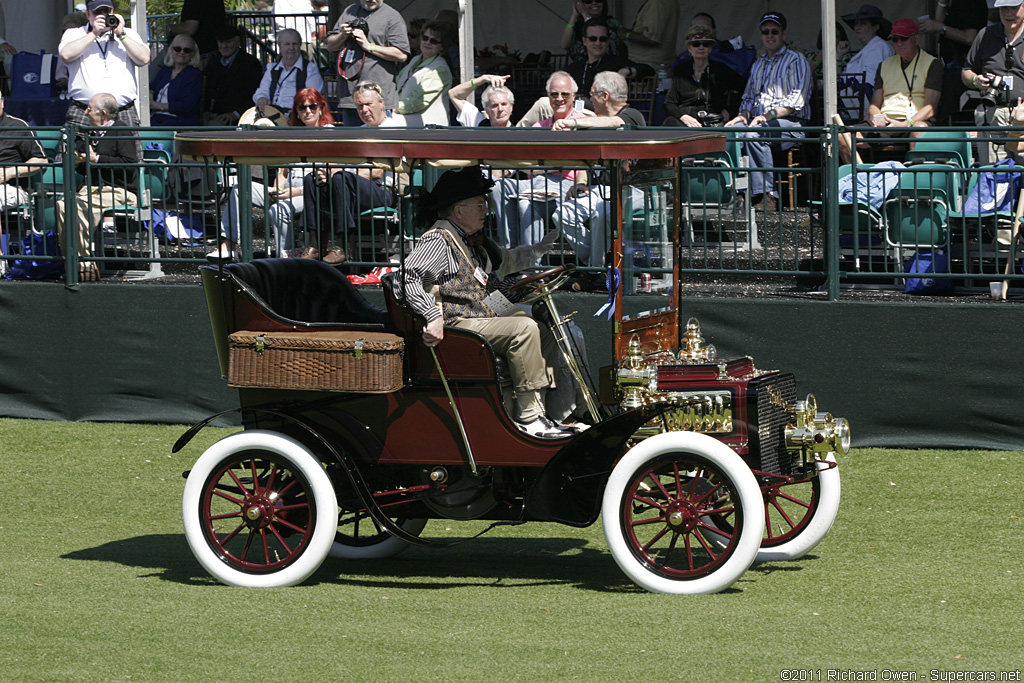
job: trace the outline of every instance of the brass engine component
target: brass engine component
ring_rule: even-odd
[[[850,429],[846,418],[834,418],[830,413],[817,411],[816,398],[809,393],[805,400],[796,402],[794,409],[795,424],[786,425],[785,433],[786,445],[790,450],[807,449],[813,452],[826,453],[834,451],[841,454],[848,454],[850,446]]]

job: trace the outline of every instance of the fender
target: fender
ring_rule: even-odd
[[[639,427],[674,407],[668,404],[656,404],[623,412],[594,426],[577,436],[554,456],[543,469],[525,498],[526,511],[532,519],[555,522],[578,527],[588,526],[598,519],[605,484],[614,464],[626,450],[626,444]]]
[[[175,443],[171,453],[177,453],[200,431],[218,417],[235,412],[246,411],[274,416],[299,427],[307,433],[324,448],[347,476],[362,505],[376,524],[382,529],[406,542],[424,547],[446,547],[462,541],[444,542],[425,539],[407,532],[388,517],[377,504],[355,460],[345,451],[339,451],[318,431],[304,420],[294,415],[277,409],[258,407],[245,407],[227,410],[212,416],[189,428]],[[186,479],[190,473],[186,471],[182,474]]]

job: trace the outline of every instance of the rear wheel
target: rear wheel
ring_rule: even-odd
[[[654,592],[677,594],[698,594],[719,592],[734,583],[753,562],[759,546],[764,522],[762,501],[756,479],[741,458],[721,442],[702,434],[671,432],[651,437],[629,451],[614,468],[605,491],[602,510],[606,540],[617,564],[637,585]],[[710,516],[728,520],[732,528],[728,533],[712,527],[707,520]],[[706,531],[715,532],[710,541]]]
[[[331,558],[352,559],[382,559],[392,557],[402,552],[409,546],[409,542],[394,536],[377,525],[365,511],[342,513],[330,554]],[[427,520],[423,518],[408,519],[404,518],[391,518],[395,523],[408,533],[418,536],[426,525]]]
[[[182,511],[186,539],[196,558],[213,577],[228,585],[256,587],[277,587],[297,584],[309,577],[326,558],[334,538],[338,509],[333,487],[320,461],[299,442],[282,434],[261,430],[251,430],[232,435],[215,444],[200,456],[188,477],[183,494]]]

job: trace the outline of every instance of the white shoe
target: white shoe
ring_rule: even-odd
[[[533,421],[528,423],[517,422],[517,426],[526,433],[539,438],[548,439],[567,438],[572,432],[567,431],[562,428],[545,416],[541,415]]]

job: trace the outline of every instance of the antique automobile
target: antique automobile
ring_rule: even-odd
[[[695,131],[544,131],[358,129],[180,133],[175,140],[179,153],[206,162],[275,163],[326,161],[339,164],[372,163],[403,173],[433,165],[442,169],[478,163],[494,168],[567,167],[599,169],[612,189],[610,242],[615,297],[608,297],[615,354],[600,374],[599,390],[581,368],[552,295],[571,269],[560,265],[529,275],[514,286],[550,325],[583,394],[592,427],[564,438],[539,439],[518,430],[507,411],[508,367],[482,336],[450,328],[436,349],[426,347],[400,288],[384,287],[386,311],[371,304],[336,269],[309,259],[264,259],[201,269],[221,370],[238,390],[243,428],[206,449],[186,476],[182,507],[186,540],[201,565],[216,579],[230,585],[269,587],[301,583],[331,557],[350,559],[392,557],[411,544],[441,548],[449,542],[420,536],[429,520],[493,520],[496,524],[544,521],[585,528],[601,517],[611,556],[629,578],[649,591],[679,594],[710,593],[728,588],[753,562],[798,559],[823,539],[835,519],[841,494],[835,457],[850,448],[847,422],[819,410],[812,396],[799,400],[794,375],[756,367],[750,357],[719,358],[697,323],[676,310],[681,186],[697,160],[721,153],[724,138]],[[664,309],[626,316],[622,290],[649,280],[634,273],[638,266],[653,274],[652,288],[665,292]],[[184,433],[174,448],[180,451],[213,417]]]

